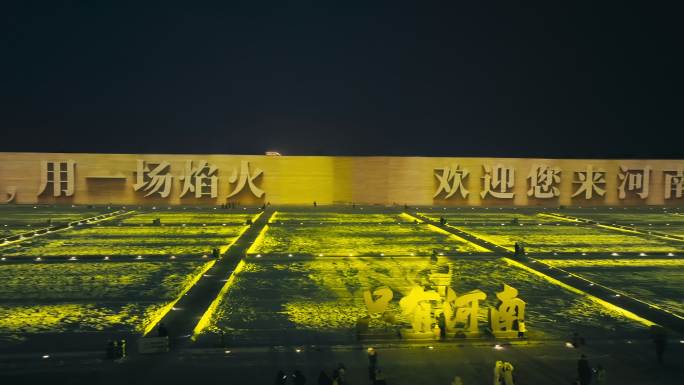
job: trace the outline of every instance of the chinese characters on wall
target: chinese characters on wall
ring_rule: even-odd
[[[218,198],[219,169],[214,165],[202,160],[195,162],[191,160],[186,161],[179,175],[173,175],[171,165],[168,161],[150,162],[142,160],[137,160],[135,165],[133,191],[140,193],[145,197],[156,196],[164,198],[171,196],[174,178],[178,178],[181,187],[178,193],[179,198],[190,196],[197,198]],[[41,161],[41,181],[37,196],[47,194],[54,197],[72,197],[75,192],[75,177],[77,165],[72,159],[64,161]],[[265,192],[257,186],[256,181],[263,173],[261,169],[251,167],[249,161],[241,161],[239,166],[235,166],[227,181],[232,189],[226,198],[234,197],[245,189],[258,198],[264,196]],[[7,192],[10,196],[8,201],[12,200],[16,191],[8,189]],[[107,179],[101,176],[97,179]]]
[[[16,153],[0,154],[0,203],[18,203],[63,202],[82,204],[135,204],[163,200],[171,204],[228,200],[253,202],[265,199],[268,188],[269,201],[279,204],[307,204],[313,201],[321,203],[398,204],[432,205],[438,202],[475,205],[575,205],[670,204],[684,204],[684,160],[646,160],[642,161],[608,160],[476,159],[453,159],[444,164],[442,160],[382,157],[355,157],[338,161],[333,157],[274,157],[212,156],[206,160],[201,156],[172,155],[42,154]]]
[[[480,185],[480,197],[484,199],[490,197],[496,199],[513,199],[515,195],[515,168],[501,164],[484,164],[482,168],[482,175]],[[561,194],[560,186],[562,175],[562,171],[560,167],[541,164],[534,164],[528,171],[526,179],[527,197],[539,199],[547,199],[558,198]],[[588,164],[584,168],[570,170],[572,179],[572,191],[571,198],[575,198],[587,200],[604,197],[607,191],[606,182],[607,170]],[[471,171],[458,164],[448,166],[433,169],[437,184],[433,198],[444,199],[457,198],[466,199],[470,193],[466,186]],[[648,166],[637,168],[620,165],[617,171],[618,184],[617,188],[618,199],[622,200],[631,196],[644,200],[649,197],[652,181],[652,168]],[[679,199],[684,197],[684,167],[663,170],[664,178],[663,187],[664,199]]]

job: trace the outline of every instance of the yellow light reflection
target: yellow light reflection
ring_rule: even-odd
[[[245,268],[246,264],[244,260],[241,260],[233,271],[220,291],[205,312],[193,330],[192,340],[195,341],[199,334],[210,324],[213,314],[234,282],[236,276]]]
[[[540,277],[553,284],[561,287],[576,294],[583,296],[611,311],[615,312],[627,318],[649,327],[657,324],[653,322],[637,315],[625,309],[608,302],[558,280],[543,273],[514,260],[504,257],[503,260],[510,265],[520,268]]]
[[[155,328],[155,327],[164,317],[175,305],[199,280],[216,262],[216,259],[206,263],[202,269],[185,285],[183,289],[177,297],[177,298],[172,301],[166,305],[157,310],[148,320],[148,324],[144,327],[143,336],[145,336]]]

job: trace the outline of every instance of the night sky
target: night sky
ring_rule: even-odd
[[[0,151],[260,154],[269,149],[288,155],[411,155],[436,156],[609,157],[684,157],[682,29],[679,10],[652,3],[560,2],[526,7],[509,0],[496,7],[482,2],[311,2],[218,2],[213,6],[197,6],[198,2],[136,2],[130,7],[99,2],[5,1],[0,6],[1,49],[0,58]]]

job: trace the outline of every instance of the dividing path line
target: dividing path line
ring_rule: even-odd
[[[134,213],[136,210],[123,211],[125,210],[119,210],[117,211],[103,214],[70,222],[66,225],[54,226],[51,227],[38,229],[0,239],[0,247],[17,244],[37,237],[49,235],[71,229],[78,229],[78,226],[85,225],[89,225],[101,222],[106,221],[126,215]],[[8,240],[15,237],[19,238],[15,240]]]
[[[215,303],[224,294],[223,290],[244,257],[246,252],[268,222],[273,213],[272,209],[266,208],[253,222],[226,250],[222,250],[223,254],[180,298],[173,307],[174,311],[169,311],[157,322],[150,325],[147,329],[146,334],[152,332],[160,322],[164,323],[177,347],[190,343],[196,326],[207,318],[206,313],[216,307]]]
[[[411,215],[439,228],[457,235],[471,242],[494,252],[504,253],[503,261],[512,266],[526,270],[542,278],[551,283],[577,294],[586,296],[591,300],[611,310],[616,311],[624,316],[647,326],[658,324],[684,334],[684,318],[657,306],[635,298],[613,289],[588,280],[580,276],[552,266],[534,258],[526,257],[514,258],[510,250],[448,225],[441,226],[438,222],[418,213],[413,213]]]
[[[506,248],[475,236],[469,233],[448,225],[442,225],[438,222],[424,215],[417,213],[412,213],[410,214],[406,214],[418,219],[426,223],[434,226],[441,230],[448,232],[466,240],[489,251],[500,253],[507,255],[512,255],[512,251]]]
[[[610,223],[596,221],[584,218],[571,216],[569,215],[554,213],[545,213],[544,215],[560,219],[588,224],[593,226],[610,230],[653,237],[673,241],[684,241],[684,236],[682,236],[656,231],[647,231],[641,230],[633,226],[627,226]]]

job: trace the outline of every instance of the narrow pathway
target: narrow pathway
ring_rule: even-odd
[[[679,241],[684,242],[684,236],[676,235],[658,231],[646,230],[642,230],[634,226],[627,226],[614,223],[602,222],[589,219],[562,214],[554,213],[545,213],[545,215],[552,217],[588,224],[601,228],[616,231],[629,233],[673,241]]]
[[[629,318],[646,325],[655,323],[684,334],[684,318],[678,315],[641,300],[637,299],[617,290],[610,288],[559,268],[554,267],[534,258],[526,257],[514,257],[510,250],[448,225],[442,225],[438,222],[418,213],[411,213],[410,215],[456,235],[493,252],[504,253],[504,261],[513,266],[524,269],[545,279],[549,282],[581,295],[586,295],[591,299],[605,307],[619,312]]]
[[[4,238],[0,238],[0,247],[17,244],[37,237],[54,234],[54,233],[72,229],[78,229],[78,226],[95,224],[101,222],[121,217],[122,216],[134,213],[134,210],[119,210],[110,213],[106,213],[91,217],[76,220],[63,225],[59,225],[32,230],[19,234],[12,235]]]
[[[455,235],[481,247],[493,252],[502,253],[505,255],[512,255],[511,250],[488,241],[484,240],[469,233],[448,225],[441,225],[440,223],[424,215],[415,212],[407,215],[409,215],[427,223],[435,226],[443,230]]]
[[[216,262],[175,304],[172,311],[168,312],[160,321],[165,324],[176,346],[183,346],[189,343],[194,329],[206,311],[212,306],[212,302],[218,297],[229,278],[244,256],[246,252],[268,222],[274,211],[269,208],[264,211],[254,222],[222,255]],[[151,327],[151,334],[154,335],[156,327]]]

